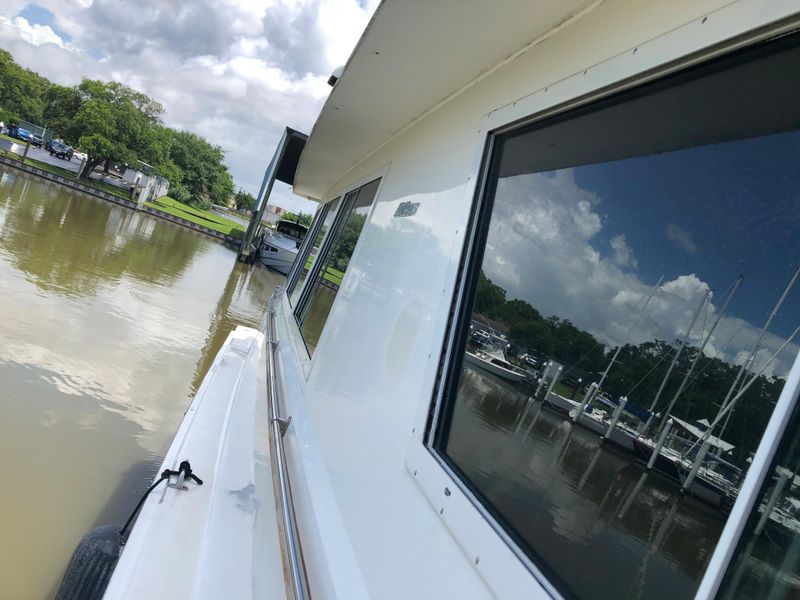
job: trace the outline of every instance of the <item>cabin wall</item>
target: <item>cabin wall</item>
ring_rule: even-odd
[[[512,118],[514,101],[538,93],[540,109],[615,82],[635,71],[654,67],[750,28],[765,2],[606,0],[587,15],[500,68],[366,158],[326,192],[329,199],[382,171],[383,185],[364,230],[312,361],[308,362],[291,316],[284,314],[283,330],[292,343],[283,350],[287,389],[302,400],[295,413],[303,419],[290,453],[295,464],[292,485],[300,499],[300,530],[310,541],[319,528],[338,533],[341,552],[352,553],[349,576],[359,572],[364,581],[357,584],[312,566],[317,585],[341,596],[349,589],[365,589],[374,598],[488,598],[492,593],[469,557],[464,554],[405,466],[410,444],[418,444],[412,433],[430,403],[478,168],[486,137],[487,115],[502,107]],[[624,58],[641,44],[692,21],[707,32],[704,43],[674,44],[657,54],[637,53],[633,63]],[[592,67],[619,54],[617,76],[593,77]],[[392,216],[401,202],[420,202],[416,215],[404,218]],[[588,69],[583,81],[557,92],[557,82]],[[724,26],[715,24],[718,9],[730,16]],[[331,553],[338,540],[327,540]],[[315,477],[326,479],[323,483],[308,480]]]

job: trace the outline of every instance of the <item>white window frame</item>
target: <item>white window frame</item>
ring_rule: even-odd
[[[483,187],[495,136],[553,116],[682,70],[693,65],[800,28],[797,6],[789,2],[757,1],[730,4],[597,64],[589,65],[574,74],[491,111],[476,124],[474,159],[464,201],[473,206],[471,224],[466,231],[462,256],[471,256],[476,232],[476,218],[483,200]],[[433,397],[421,398],[410,437],[406,457],[406,468],[439,517],[493,593],[499,597],[560,597],[559,593],[542,572],[521,550],[426,440],[428,429],[435,431],[443,397],[437,360],[437,369],[430,372],[423,388],[433,390]],[[800,360],[798,356],[787,380],[732,511],[695,597],[712,599],[726,570],[734,548],[796,402],[800,393]],[[430,357],[442,356],[442,364],[448,369],[453,351],[453,326],[449,323],[443,337],[432,342]],[[463,284],[454,285],[463,259],[457,256],[449,273],[456,316],[461,313],[463,299]],[[681,48],[680,57],[674,48]]]

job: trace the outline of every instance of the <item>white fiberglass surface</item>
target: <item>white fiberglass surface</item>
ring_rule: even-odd
[[[256,330],[239,327],[229,337],[217,356],[187,412],[161,467],[176,470],[180,461],[189,460],[194,473],[203,480],[203,486],[187,480],[183,489],[167,488],[163,484],[149,495],[134,525],[104,597],[108,599],[135,598],[283,598],[285,591],[276,518],[268,440],[264,361],[265,357],[264,336]]]
[[[411,481],[403,461],[418,397],[424,394],[425,382],[418,374],[431,362],[427,327],[439,318],[446,301],[443,281],[451,264],[449,258],[458,223],[453,220],[454,210],[463,199],[464,187],[455,182],[455,186],[431,195],[421,194],[403,197],[402,201],[421,202],[414,218],[393,217],[398,204],[382,192],[359,243],[316,350],[306,388],[310,418],[348,534],[371,595],[386,598],[432,597],[486,598],[488,591],[476,572],[454,558],[462,553]],[[443,569],[459,574],[456,582],[442,577]],[[391,195],[391,186],[382,188]]]

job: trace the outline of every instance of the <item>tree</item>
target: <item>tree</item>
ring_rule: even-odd
[[[210,144],[204,139],[192,133],[180,131],[173,131],[172,143],[170,149],[170,159],[181,171],[183,175],[181,183],[188,190],[192,197],[192,203],[202,206],[213,203],[226,205],[234,192],[234,185],[233,180],[224,163],[224,153],[221,147]]]
[[[347,219],[329,261],[329,265],[343,273],[347,268],[362,229],[366,220],[366,215],[352,212]]]
[[[41,123],[59,137],[88,154],[89,158],[79,176],[86,179],[99,164],[104,164],[107,171],[111,161],[136,167],[137,160],[144,162],[170,181],[171,194],[182,201],[205,207],[211,203],[228,204],[235,191],[234,181],[224,163],[224,150],[195,134],[174,130],[162,124],[163,107],[155,100],[118,82],[105,82],[85,79],[79,85],[70,87],[54,84],[39,75],[16,64],[9,52],[0,49],[0,120],[10,120],[11,116]]]
[[[74,144],[78,141],[74,136],[73,123],[74,118],[81,106],[82,100],[77,88],[52,84],[45,89],[42,98],[43,103],[42,114],[43,121],[51,131],[55,132],[69,143]]]
[[[284,212],[283,219],[301,224],[309,227],[313,219],[313,215],[301,212],[298,214],[291,212]]]
[[[162,106],[145,95],[117,82],[105,82],[84,79],[76,88],[82,102],[73,119],[73,137],[77,138],[79,147],[90,156],[78,177],[86,179],[96,166],[104,162],[133,163],[137,160],[137,155],[152,151],[153,137],[157,135],[156,128],[160,126],[159,116],[163,111]]]
[[[18,117],[29,121],[38,122],[42,117],[42,95],[49,82],[37,74],[16,64],[11,54],[4,50],[0,50],[0,107]]]
[[[479,276],[475,300],[475,311],[491,318],[499,317],[499,313],[506,303],[506,294],[505,290],[495,284],[485,276],[482,270]]]
[[[236,209],[241,211],[248,210],[252,211],[255,207],[256,199],[252,194],[241,189],[239,189],[234,196],[234,201]]]
[[[545,318],[529,303],[520,299],[507,300],[506,291],[488,278],[481,271],[476,292],[475,311],[502,323],[508,332],[508,340],[515,347],[522,347],[547,359],[553,358],[565,366],[565,373],[584,373],[596,381],[600,372],[605,369],[615,348],[605,351],[604,346],[592,335],[576,326],[568,319],[562,319],[555,315]],[[630,344],[623,346],[603,385],[603,391],[614,397],[627,396],[629,408],[649,407],[666,375],[672,357],[677,350],[678,340],[672,345],[657,339],[636,345]],[[732,458],[741,466],[756,448],[785,381],[760,375],[738,403],[722,436],[735,445]],[[671,414],[688,421],[703,418],[713,419],[735,378],[740,366],[722,360],[702,356],[698,366]],[[697,347],[689,346],[683,351],[654,411],[661,412],[674,395],[699,351]]]

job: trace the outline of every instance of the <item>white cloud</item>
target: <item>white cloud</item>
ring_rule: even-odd
[[[670,222],[666,229],[666,237],[678,247],[691,253],[695,253],[698,248],[696,244],[693,240],[689,232]]]
[[[625,234],[618,234],[609,241],[613,251],[613,262],[621,267],[631,267],[635,269],[637,266],[637,262],[633,252],[627,244]]]
[[[523,175],[500,180],[483,267],[487,277],[508,291],[508,297],[525,299],[545,316],[554,315],[570,320],[608,346],[622,344],[656,282],[643,280],[633,251],[622,234],[610,238],[611,255],[605,258],[596,248],[603,224],[595,209],[601,202],[601,198],[577,185],[570,169],[550,174]],[[661,284],[628,341],[635,344],[656,338],[670,342],[683,336],[709,286],[697,273],[684,273]],[[705,352],[728,362],[741,362],[756,342],[761,325],[730,316],[723,316]],[[712,295],[690,337],[698,345],[719,312]],[[799,346],[793,341],[765,373],[769,375],[786,375]],[[753,370],[760,369],[785,340],[768,333],[754,362]],[[658,273],[649,275],[657,280]]]
[[[50,26],[33,24],[30,24],[25,18],[17,16],[12,21],[13,27],[17,29],[19,37],[27,42],[35,46],[51,43],[61,47],[64,45],[62,38],[56,34]]]

